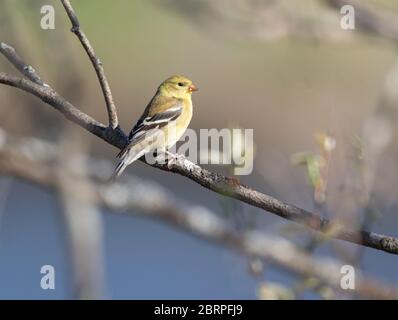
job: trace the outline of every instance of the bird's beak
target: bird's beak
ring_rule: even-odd
[[[188,88],[188,91],[191,93],[195,91],[198,91],[198,88],[196,86],[192,84],[192,86],[191,84]]]

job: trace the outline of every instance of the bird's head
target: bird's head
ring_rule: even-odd
[[[168,78],[160,85],[158,90],[164,95],[175,98],[180,99],[184,99],[190,97],[193,91],[198,91],[197,87],[193,84],[191,80],[183,76],[176,75]]]

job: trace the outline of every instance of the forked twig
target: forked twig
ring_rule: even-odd
[[[109,124],[109,128],[116,129],[118,126],[118,120],[116,107],[114,102],[110,87],[107,80],[102,63],[95,53],[93,48],[90,43],[87,37],[81,27],[79,21],[69,0],[61,0],[64,7],[72,24],[71,30],[78,38],[85,50],[96,72],[103,94],[106,104],[108,114]]]

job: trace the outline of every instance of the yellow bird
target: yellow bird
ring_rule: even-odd
[[[128,165],[148,153],[158,150],[164,150],[167,154],[167,149],[173,146],[181,137],[187,128],[192,118],[192,102],[191,98],[192,92],[198,90],[191,80],[183,76],[176,75],[168,78],[159,86],[154,96],[145,109],[144,112],[129,134],[129,144],[117,155],[121,160],[115,169],[111,179],[119,177]]]

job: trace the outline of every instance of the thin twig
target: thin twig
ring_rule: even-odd
[[[32,66],[26,64],[22,59],[16,52],[14,48],[2,42],[0,42],[0,52],[10,61],[13,66],[30,80],[35,83],[42,86],[47,86],[41,79]]]
[[[96,72],[103,94],[106,104],[108,114],[109,124],[110,129],[116,129],[118,126],[118,120],[117,113],[110,87],[107,80],[102,63],[95,53],[93,48],[83,30],[81,29],[79,21],[69,0],[61,0],[64,7],[72,24],[71,30],[78,38],[85,50],[90,59],[93,66]]]
[[[107,128],[105,125],[97,121],[88,115],[82,112],[51,88],[49,87],[39,85],[29,80],[0,72],[0,83],[15,87],[34,95],[46,103],[52,106],[64,115],[68,119],[96,135],[108,141]]]

